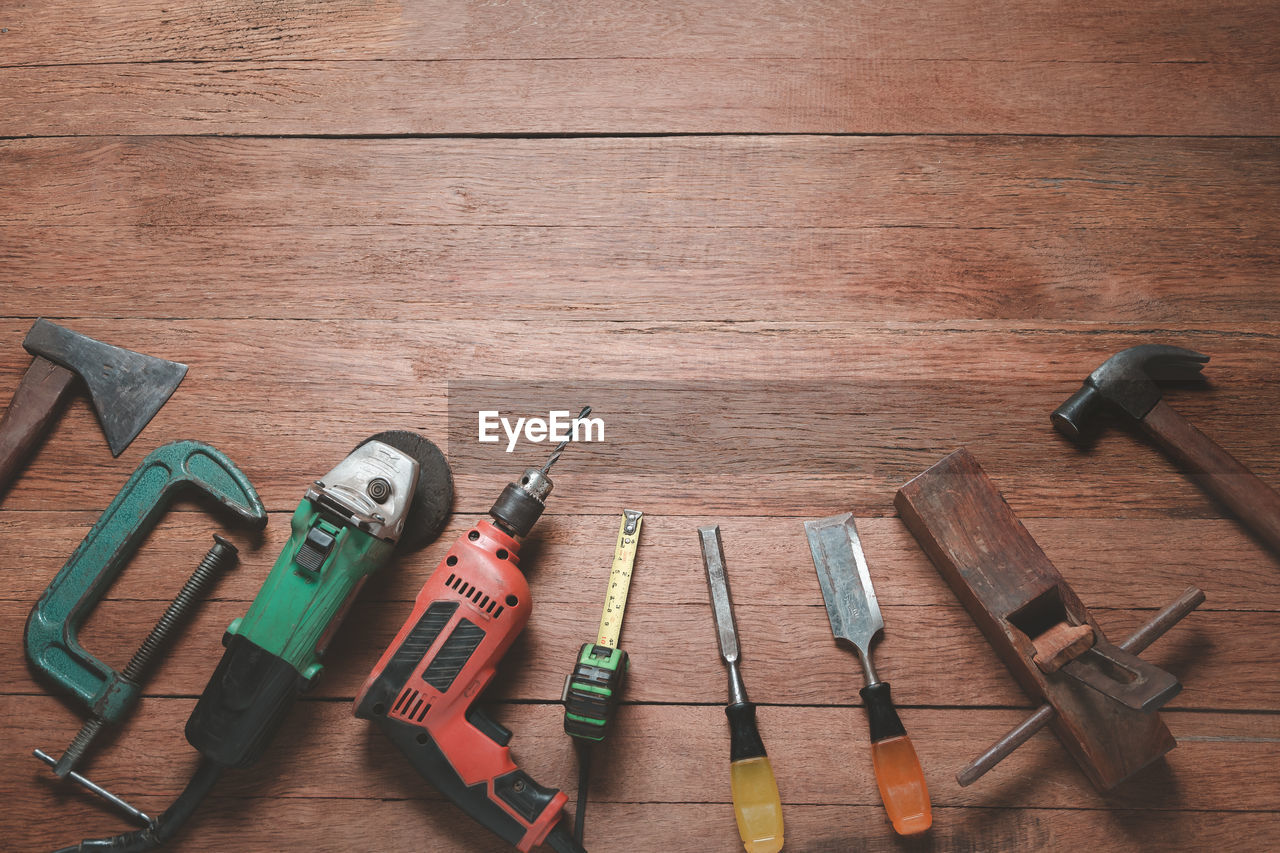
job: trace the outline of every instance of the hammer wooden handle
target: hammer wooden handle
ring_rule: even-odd
[[[1162,400],[1156,404],[1140,422],[1146,431],[1165,452],[1191,473],[1203,487],[1226,505],[1276,552],[1280,554],[1280,495],[1220,446],[1201,432]]]
[[[42,357],[36,356],[15,392],[0,424],[0,496],[6,491],[8,485],[43,435],[75,377],[74,373]]]

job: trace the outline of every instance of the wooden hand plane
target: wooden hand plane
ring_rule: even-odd
[[[895,503],[903,520],[1026,692],[1047,704],[959,775],[960,784],[969,784],[1048,722],[1097,789],[1108,790],[1171,750],[1177,744],[1156,711],[1179,693],[1181,686],[1174,677],[1135,655],[1203,600],[1203,592],[1192,589],[1145,628],[1118,646],[1109,642],[1095,619],[1035,542],[973,456],[963,448],[945,458],[898,490]]]

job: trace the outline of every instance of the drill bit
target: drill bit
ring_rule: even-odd
[[[570,442],[572,437],[572,431],[571,435],[559,443],[551,454],[549,458],[540,471],[543,475],[547,475],[551,467],[559,458]],[[578,416],[574,419],[574,423],[584,419],[591,413],[591,406],[584,406],[581,410]]]
[[[490,514],[505,531],[518,538],[523,538],[543,512],[545,501],[554,487],[548,473],[573,438],[572,433],[561,441],[541,468],[527,468],[517,482],[509,483],[490,509]],[[590,406],[584,406],[574,423],[586,417],[591,411]]]

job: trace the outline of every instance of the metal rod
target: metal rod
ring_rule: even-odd
[[[1179,621],[1184,618],[1205,601],[1205,593],[1192,585],[1177,600],[1161,611],[1120,645],[1121,649],[1132,654],[1140,654]]]
[[[124,678],[138,684],[158,654],[167,643],[171,634],[192,614],[206,590],[221,572],[234,567],[238,559],[238,550],[235,545],[219,534],[213,534],[214,542],[195,570],[166,610],[123,671]]]
[[[118,808],[129,816],[140,822],[145,826],[151,825],[152,821],[148,815],[132,806],[124,800],[75,771],[70,771],[66,777],[70,779]],[[58,761],[39,749],[35,749],[32,754],[38,759],[51,767],[55,767]]]
[[[867,687],[880,682],[875,671],[869,650],[864,654],[859,649],[859,658],[864,671],[865,683]]]
[[[68,775],[83,756],[88,747],[104,727],[106,722],[104,718],[95,714],[86,720],[71,742],[54,765],[54,773],[60,778],[64,778]]]
[[[966,787],[976,781],[1047,725],[1054,717],[1055,709],[1047,703],[1041,705],[1037,710],[1008,732],[968,765],[956,774],[956,780],[961,787]]]
[[[1044,727],[1053,719],[1055,712],[1052,706],[1045,703],[955,775],[958,784],[963,787],[970,785],[990,770]],[[1136,655],[1143,651],[1178,622],[1189,614],[1205,600],[1204,592],[1195,586],[1188,588],[1178,599],[1166,607],[1118,646],[1124,651]]]
[[[745,685],[740,674],[739,665],[737,660],[732,660],[728,664],[729,704],[739,704],[747,701],[747,695]]]

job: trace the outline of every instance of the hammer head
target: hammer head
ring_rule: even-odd
[[[38,319],[25,338],[23,346],[31,354],[51,361],[79,375],[86,385],[113,456],[118,456],[157,413],[185,376],[187,366],[102,343],[43,319]]]
[[[1075,442],[1081,442],[1089,424],[1107,403],[1137,420],[1144,417],[1162,397],[1157,381],[1183,381],[1201,378],[1202,366],[1210,360],[1208,356],[1183,348],[1165,345],[1148,344],[1126,349],[1110,357],[1085,380],[1081,389],[1052,413],[1051,420],[1059,431]]]

